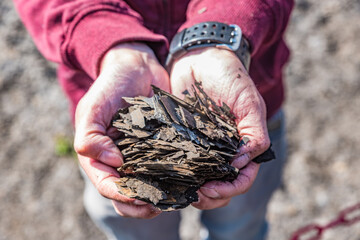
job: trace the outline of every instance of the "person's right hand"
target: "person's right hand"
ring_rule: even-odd
[[[169,80],[168,75],[164,68],[159,64],[153,52],[147,45],[139,43],[126,43],[117,45],[106,53],[101,63],[101,67],[99,76],[89,90],[80,101],[76,109],[75,122],[75,134],[74,147],[77,153],[80,164],[101,195],[112,200],[113,206],[118,214],[125,217],[144,218],[151,218],[156,216],[161,213],[151,205],[141,201],[128,198],[119,193],[114,182],[120,177],[116,169],[123,164],[123,159],[119,150],[113,142],[112,138],[118,135],[115,130],[111,126],[111,121],[112,117],[120,107],[124,107],[125,103],[122,97],[147,96],[152,94],[151,84],[155,85],[169,92]]]

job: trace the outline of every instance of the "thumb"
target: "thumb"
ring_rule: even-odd
[[[83,112],[81,104],[80,102],[76,111],[76,116],[75,131],[74,148],[77,154],[97,160],[102,162],[107,165],[114,167],[120,167],[123,163],[123,159],[120,151],[114,143],[112,139],[107,135],[106,126],[105,122],[98,119],[96,114],[89,113]]]
[[[233,160],[232,165],[237,168],[241,169],[246,166],[249,162],[264,152],[270,147],[270,139],[268,133],[266,122],[263,117],[259,114],[253,114],[249,113],[246,117],[239,122],[237,126],[239,133],[242,137],[245,144],[238,149],[238,153],[235,159]]]
[[[76,152],[80,155],[88,157],[102,162],[110,166],[114,167],[118,167],[123,164],[123,160],[121,154],[119,150],[113,142],[113,140],[109,137],[100,132],[93,131],[89,130],[88,132],[84,133],[78,131],[75,134],[74,148]]]

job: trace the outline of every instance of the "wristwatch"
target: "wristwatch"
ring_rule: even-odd
[[[182,56],[191,50],[206,47],[215,47],[229,50],[234,52],[239,58],[247,70],[249,70],[250,60],[250,47],[248,41],[242,36],[242,32],[239,26],[232,24],[230,25],[218,22],[204,22],[192,26],[192,27],[185,29],[175,35],[170,45],[169,53],[166,60],[165,66],[168,72],[170,72],[174,61]]]

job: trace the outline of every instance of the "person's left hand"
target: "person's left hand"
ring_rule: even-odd
[[[173,66],[170,77],[171,87],[172,93],[181,98],[183,90],[191,90],[195,80],[201,82],[204,90],[219,106],[224,102],[229,106],[235,116],[239,134],[248,138],[249,140],[246,145],[242,146],[239,150],[239,155],[233,160],[231,164],[241,170],[239,176],[232,182],[212,181],[203,185],[198,192],[200,200],[192,205],[200,209],[211,209],[221,207],[227,205],[232,197],[244,193],[249,190],[255,179],[260,165],[250,161],[254,158],[262,153],[269,147],[270,143],[266,123],[266,110],[264,102],[255,85],[237,56],[232,51],[210,47],[192,51],[176,61]]]

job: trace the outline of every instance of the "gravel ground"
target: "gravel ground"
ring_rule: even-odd
[[[326,224],[337,216],[339,211],[360,201],[360,147],[360,78],[360,24],[360,0],[298,0],[287,33],[288,43],[293,52],[291,61],[286,69],[287,89],[287,101],[284,107],[288,118],[287,124],[289,144],[289,156],[284,175],[284,184],[275,194],[270,203],[268,217],[271,224],[269,240],[277,240],[288,239],[295,230],[309,223]],[[74,239],[103,240],[104,236],[93,224],[86,214],[82,205],[82,194],[83,182],[79,173],[76,160],[71,154],[64,150],[59,152],[59,148],[71,141],[73,135],[68,113],[67,102],[56,81],[55,66],[44,59],[39,53],[19,20],[10,0],[1,0],[0,5],[0,164],[0,216],[0,240],[47,239],[47,240]],[[351,226],[334,228],[325,232],[323,239],[332,240],[360,240],[360,222]],[[199,226],[192,223],[182,225],[181,231],[184,240],[195,240]],[[184,214],[189,221],[197,218],[197,212],[190,208]]]

